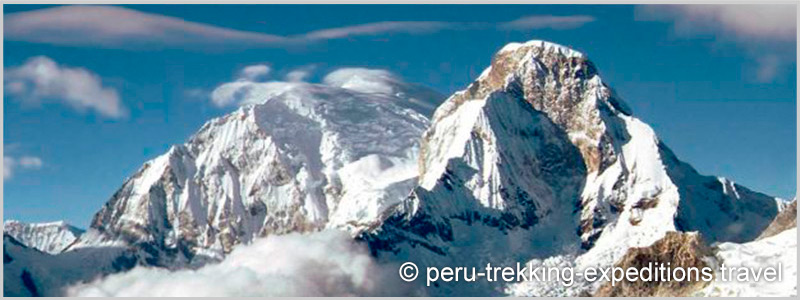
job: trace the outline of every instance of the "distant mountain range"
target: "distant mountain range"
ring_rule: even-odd
[[[601,78],[593,63],[584,54],[546,41],[507,44],[494,57],[491,64],[472,84],[443,101],[436,92],[421,86],[393,82],[392,89],[374,89],[373,81],[387,78],[354,78],[341,73],[334,84],[287,83],[282,92],[247,100],[248,104],[227,115],[209,121],[185,143],[148,162],[132,175],[97,213],[86,232],[62,223],[34,224],[6,221],[4,225],[4,295],[60,295],[62,287],[140,265],[173,269],[195,268],[221,260],[237,246],[268,235],[336,229],[348,232],[355,240],[366,243],[377,261],[389,263],[409,261],[430,266],[503,264],[512,262],[547,261],[578,267],[615,265],[632,249],[651,246],[672,232],[698,232],[708,244],[722,244],[724,254],[767,243],[771,235],[753,243],[783,209],[786,201],[753,191],[724,178],[701,175],[689,165],[679,160],[646,123],[641,121]],[[580,283],[565,291],[547,282],[509,285],[451,284],[425,289],[430,295],[591,295],[602,283]],[[793,238],[779,232],[796,227],[795,223],[769,231],[782,239]],[[787,249],[796,251],[796,240]]]

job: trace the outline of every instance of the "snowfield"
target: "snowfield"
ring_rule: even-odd
[[[505,285],[485,282],[440,284],[427,288],[397,282],[397,266],[410,260],[420,266],[472,266],[525,264],[583,268],[613,266],[631,247],[648,247],[671,232],[695,232],[717,247],[719,260],[728,265],[783,266],[784,281],[773,283],[715,282],[695,294],[706,296],[796,295],[796,227],[756,241],[785,205],[780,199],[753,191],[724,178],[703,175],[679,159],[603,80],[587,55],[544,40],[505,45],[476,80],[439,104],[438,93],[419,85],[406,83],[386,71],[351,68],[330,73],[321,83],[236,81],[220,85],[211,96],[219,106],[242,105],[231,113],[209,121],[185,142],[142,165],[97,212],[86,234],[64,224],[29,225],[5,222],[4,295],[153,296],[310,296],[339,295],[569,296],[592,295],[603,282],[578,282],[568,288],[557,282],[524,282]]]
[[[797,297],[797,227],[784,231],[774,236],[759,240],[742,244],[730,243],[724,243],[719,245],[718,257],[726,267],[746,267],[752,269],[751,278],[747,281],[732,280],[722,281],[718,275],[715,281],[696,294],[696,296],[725,297]],[[782,278],[771,282],[762,278],[757,281],[754,277],[767,268],[778,268],[782,269]],[[718,274],[723,271],[718,269]]]

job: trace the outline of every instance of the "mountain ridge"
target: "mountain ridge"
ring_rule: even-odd
[[[126,263],[171,269],[196,268],[222,260],[234,248],[267,235],[338,229],[367,244],[373,256],[385,264],[411,261],[427,266],[504,264],[529,261],[558,262],[577,267],[615,264],[631,248],[649,246],[671,232],[697,231],[710,242],[751,242],[768,226],[778,211],[777,200],[722,178],[701,175],[689,165],[679,160],[647,124],[634,117],[628,105],[606,84],[586,55],[558,44],[537,40],[503,46],[478,78],[463,90],[453,94],[430,115],[411,95],[425,95],[415,90],[402,92],[403,85],[393,85],[390,92],[344,88],[351,84],[374,84],[369,80],[332,80],[333,85],[289,83],[276,93],[248,92],[248,104],[224,116],[210,120],[186,141],[147,163],[130,177],[96,214],[88,231],[77,238],[67,252],[110,247],[126,250]],[[543,283],[520,283],[508,290],[494,286],[457,284],[426,289],[432,295],[563,295],[564,291]],[[581,283],[568,296],[596,290],[600,284]]]

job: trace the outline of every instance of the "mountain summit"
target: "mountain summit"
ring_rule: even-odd
[[[706,241],[740,243],[755,240],[779,212],[778,199],[753,191],[724,178],[701,175],[689,165],[679,160],[607,85],[588,56],[563,46],[543,41],[508,44],[496,53],[490,66],[464,90],[454,93],[427,119],[431,93],[416,85],[389,84],[393,78],[353,69],[326,79],[327,84],[290,83],[275,93],[249,93],[248,104],[227,115],[209,121],[185,143],[148,162],[132,175],[96,214],[89,229],[58,257],[112,246],[116,251],[92,251],[92,257],[106,257],[100,274],[127,270],[136,264],[177,269],[223,260],[236,246],[270,235],[338,229],[365,243],[379,262],[415,262],[421,266],[462,266],[509,265],[525,261],[581,267],[614,265],[632,248],[649,246],[672,232],[699,232]],[[597,284],[581,283],[566,292],[545,282],[531,282],[510,286],[454,283],[425,290],[433,295],[577,295],[597,289]],[[14,271],[25,272],[23,257],[42,257],[21,246],[14,248]],[[49,275],[28,273],[28,279]]]
[[[751,191],[726,179],[699,175],[691,166],[680,161],[657,137],[650,127],[632,115],[631,111],[602,80],[592,62],[583,54],[559,45],[542,41],[532,41],[522,44],[508,44],[495,55],[490,66],[467,88],[452,95],[435,112],[429,129],[423,134],[420,153],[420,184],[404,202],[397,205],[385,223],[362,237],[379,257],[389,260],[415,260],[424,265],[463,263],[473,266],[564,256],[576,257],[577,266],[612,265],[631,247],[648,246],[671,231],[698,231],[710,242],[727,241],[741,242],[755,239],[777,213],[777,202],[775,198]],[[445,288],[442,294],[453,293]]]
[[[147,163],[125,183],[96,215],[91,228],[133,244],[148,244],[150,248],[176,254],[192,261],[197,254],[219,260],[236,245],[265,235],[313,231],[329,227],[357,231],[378,221],[384,209],[401,201],[416,183],[416,163],[419,137],[429,123],[426,116],[394,104],[403,100],[384,93],[366,93],[332,86],[300,83],[294,84],[279,94],[263,99],[249,99],[257,104],[247,105],[228,115],[209,121],[185,144],[172,147],[167,153]]]

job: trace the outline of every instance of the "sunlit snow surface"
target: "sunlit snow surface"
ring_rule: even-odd
[[[167,153],[149,162],[132,177],[96,217],[94,225],[111,234],[125,236],[134,241],[164,243],[168,248],[187,243],[197,253],[219,258],[235,244],[246,243],[259,236],[321,229],[326,227],[339,228],[355,232],[378,221],[381,211],[405,198],[416,184],[419,137],[428,124],[428,118],[414,111],[395,104],[400,99],[390,95],[367,93],[323,85],[296,83],[277,94],[261,99],[260,103],[249,104],[228,115],[211,120],[185,144],[172,147]]]
[[[53,294],[65,284],[131,268],[133,262],[176,269],[172,271],[138,268],[70,289],[76,295],[398,295],[396,282],[383,280],[384,268],[410,260],[424,266],[483,267],[487,261],[497,265],[531,262],[536,265],[584,268],[613,265],[631,247],[647,247],[670,231],[699,231],[711,242],[747,242],[756,237],[777,212],[776,199],[749,190],[726,179],[701,175],[677,158],[646,123],[639,121],[604,82],[583,54],[553,43],[535,41],[506,45],[477,80],[439,106],[429,123],[428,102],[417,100],[428,92],[400,82],[389,74],[353,68],[332,73],[323,84],[232,82],[215,90],[218,104],[244,104],[232,113],[210,120],[190,139],[149,162],[129,178],[94,218],[91,229],[74,243],[67,255],[49,256],[13,243],[16,259],[3,267],[14,278],[5,282],[24,295],[20,280],[27,262],[45,294]],[[478,295],[573,296],[593,291],[598,285],[579,281],[569,288],[557,282],[532,282],[516,284],[461,284],[443,284],[424,291],[433,295]],[[796,277],[796,237],[785,234],[746,244],[723,243],[720,247],[727,263],[787,261],[784,274]],[[705,294],[769,294],[771,289],[797,290],[788,286],[712,285]],[[67,270],[92,258],[99,262],[97,269]],[[133,250],[120,265],[121,249]],[[350,239],[355,236],[368,245],[355,245]],[[47,271],[67,272],[58,279]],[[396,268],[387,273],[395,280]]]
[[[744,241],[755,238],[777,212],[776,198],[750,191],[729,181],[699,174],[690,166],[682,162],[660,141],[651,127],[631,115],[627,107],[601,79],[591,63],[580,53],[556,44],[540,41],[532,41],[521,44],[510,44],[500,50],[489,67],[467,88],[454,94],[436,110],[430,127],[423,136],[420,161],[420,185],[397,213],[397,218],[379,228],[372,239],[373,244],[399,260],[407,259],[429,264],[453,262],[470,266],[488,262],[495,264],[525,262],[573,266],[579,269],[596,266],[610,267],[632,247],[647,247],[670,231],[700,231],[708,241]],[[600,283],[580,283],[566,290],[554,282],[528,282],[511,286],[506,291],[516,295],[537,296],[576,295],[582,292],[592,292]],[[458,287],[453,283],[431,289],[436,295],[495,294],[490,288]]]
[[[18,241],[27,246],[51,254],[57,254],[69,247],[84,231],[63,222],[41,223],[33,223],[29,224],[13,220],[5,220],[4,225],[3,232],[10,235]]]
[[[719,244],[718,256],[727,267],[747,267],[756,272],[765,270],[767,268],[782,268],[782,280],[770,282],[764,279],[756,280],[751,280],[744,282],[735,280],[722,282],[717,274],[717,281],[713,282],[697,294],[697,296],[728,297],[797,297],[797,227],[784,231],[774,236],[744,244],[728,243]]]

